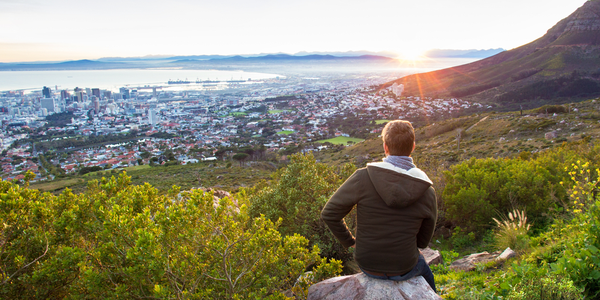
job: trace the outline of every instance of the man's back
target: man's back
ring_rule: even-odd
[[[409,272],[417,263],[419,253],[417,247],[425,248],[432,237],[437,216],[435,192],[431,186],[431,182],[421,170],[414,168],[407,171],[384,162],[370,164],[365,168],[357,170],[335,193],[322,211],[322,218],[344,246],[349,247],[355,243],[354,239],[341,219],[357,204],[357,223],[355,260],[363,270],[380,273],[401,274]]]

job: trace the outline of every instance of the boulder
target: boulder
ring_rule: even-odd
[[[443,262],[443,259],[439,251],[432,249],[428,247],[424,249],[419,250],[424,257],[428,265],[434,265],[439,264]]]
[[[551,131],[553,132],[549,132],[545,134],[545,139],[549,140],[556,139],[557,137],[557,135],[555,131]]]
[[[508,247],[495,259],[498,260],[506,260],[510,258],[518,256],[516,255],[518,254],[514,251],[509,247]]]
[[[307,300],[373,300],[380,299],[403,300],[415,300],[442,299],[431,288],[422,276],[418,276],[402,282],[377,279],[366,276],[363,272],[352,275],[337,277],[322,281],[309,287]]]
[[[454,261],[449,267],[450,269],[467,271],[471,271],[475,269],[475,264],[480,263],[485,263],[493,260],[499,256],[500,252],[489,253],[487,252],[483,252],[481,253],[477,253],[466,256],[461,259]]]

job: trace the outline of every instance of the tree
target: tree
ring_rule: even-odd
[[[250,199],[250,215],[256,217],[263,215],[270,220],[282,219],[280,230],[285,235],[299,234],[310,239],[311,243],[319,246],[324,256],[339,259],[348,260],[351,256],[335,238],[320,218],[320,212],[329,198],[335,191],[356,168],[352,165],[348,164],[338,169],[322,163],[317,163],[313,155],[294,154],[290,156],[290,164],[271,175],[273,178],[270,184],[259,185],[252,193]],[[346,218],[351,229],[354,223],[352,216]]]
[[[277,230],[281,221],[273,222],[261,216],[252,219],[248,213],[248,197],[243,193],[217,200],[213,194],[197,190],[181,192],[177,186],[164,195],[148,184],[137,186],[131,185],[130,178],[124,173],[117,177],[89,182],[87,192],[76,195],[67,189],[57,196],[22,187],[8,181],[0,181],[0,193],[4,195],[0,204],[0,222],[4,224],[0,246],[0,298],[7,299],[119,298],[202,299],[234,299],[251,298],[284,299],[283,291],[292,288],[297,279],[312,264],[319,280],[341,272],[341,263],[337,261],[328,262],[319,258],[319,247],[307,248],[308,239],[297,235],[284,236]]]
[[[236,153],[232,158],[237,161],[239,162],[240,166],[243,166],[245,161],[247,160],[250,155],[246,153]]]

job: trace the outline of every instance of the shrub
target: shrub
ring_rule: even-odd
[[[320,212],[330,197],[335,191],[356,168],[352,165],[346,165],[339,169],[321,163],[317,163],[313,155],[294,154],[290,156],[290,163],[285,167],[272,174],[272,182],[268,185],[264,183],[251,192],[250,201],[250,215],[254,217],[262,215],[271,220],[282,219],[280,230],[284,235],[292,235],[296,233],[308,238],[313,245],[318,245],[324,256],[334,258],[346,260],[352,257],[335,238],[320,217]],[[352,229],[354,223],[351,217],[347,217],[347,222]]]
[[[497,213],[506,214],[515,207],[520,207],[526,210],[533,224],[533,230],[540,230],[550,223],[554,215],[566,208],[567,190],[560,184],[571,177],[565,168],[579,160],[589,161],[590,167],[600,165],[600,147],[584,143],[578,144],[563,144],[558,148],[533,155],[514,159],[502,158],[471,159],[453,166],[444,174],[446,185],[442,194],[444,199],[445,217],[456,226],[480,234],[492,226],[493,218]]]
[[[180,193],[179,188],[174,186],[165,196],[148,184],[136,186],[130,184],[130,178],[123,173],[120,177],[89,182],[87,192],[77,195],[68,190],[57,196],[22,187],[0,180],[0,221],[4,226],[1,232],[0,257],[0,299],[63,298],[171,298],[220,299],[259,298],[284,299],[283,291],[292,288],[298,277],[313,265],[320,277],[313,278],[319,280],[339,273],[342,264],[338,261],[324,261],[320,259],[318,246],[308,247],[309,240],[298,235],[283,235],[277,230],[281,220],[272,221],[262,216],[251,218],[248,213],[248,199],[243,193],[216,201],[212,194],[197,190]]]
[[[527,219],[525,211],[515,210],[508,213],[508,217],[502,217],[500,222],[497,218],[493,218],[497,226],[495,233],[495,240],[496,246],[500,249],[504,249],[508,247],[516,251],[519,251],[527,248],[529,242],[527,234],[531,225],[527,223]]]

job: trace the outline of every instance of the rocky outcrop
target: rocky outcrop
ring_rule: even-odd
[[[362,273],[352,275],[337,277],[326,280],[313,285],[309,288],[307,300],[377,300],[381,299],[400,300],[415,300],[442,299],[431,288],[422,276],[418,276],[409,280],[400,282],[388,280],[375,279],[367,276]]]
[[[600,1],[588,1],[582,8],[577,10],[571,17],[568,21],[564,32],[575,31],[585,31],[600,30]]]
[[[495,260],[499,261],[508,259],[516,256],[516,253],[512,249],[508,248],[502,252],[498,251],[491,253],[486,252],[471,254],[453,262],[448,268],[456,270],[470,271],[475,270],[476,264],[485,263]]]
[[[434,250],[428,247],[424,249],[421,249],[420,251],[428,265],[434,265],[439,264],[443,262],[443,258],[438,250]]]

